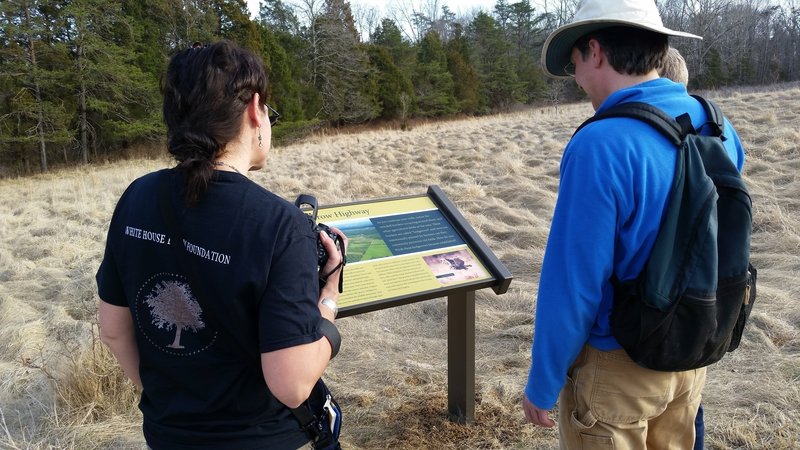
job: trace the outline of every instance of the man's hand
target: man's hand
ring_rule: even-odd
[[[535,425],[550,428],[555,427],[555,423],[549,416],[549,411],[538,408],[529,401],[524,393],[523,394],[522,407],[527,421]]]

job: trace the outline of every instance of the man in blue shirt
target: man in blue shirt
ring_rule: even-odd
[[[586,126],[569,141],[561,161],[559,193],[543,263],[537,303],[531,368],[522,404],[527,421],[547,428],[556,425],[548,413],[559,401],[559,429],[562,448],[684,448],[691,448],[694,442],[694,422],[705,381],[705,369],[677,372],[661,372],[643,368],[631,360],[611,333],[610,317],[613,300],[612,277],[625,281],[638,277],[652,249],[667,202],[675,168],[677,148],[648,124],[629,118],[609,118]],[[624,102],[646,102],[674,117],[687,112],[701,134],[708,119],[701,105],[686,92],[685,86],[657,75],[669,47],[669,36],[700,37],[664,28],[654,0],[583,0],[572,21],[553,32],[546,41],[541,55],[548,75],[559,77],[571,76],[588,95],[597,113]],[[741,171],[745,155],[735,131],[726,120],[724,130],[726,151]]]

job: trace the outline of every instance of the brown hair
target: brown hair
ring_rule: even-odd
[[[256,92],[265,101],[267,92],[267,78],[263,63],[255,54],[228,41],[221,41],[208,46],[194,46],[173,56],[162,83],[163,105],[163,119],[167,127],[168,149],[178,162],[178,169],[185,171],[187,183],[186,199],[189,204],[195,203],[204,195],[213,174],[213,161],[225,151],[225,146],[239,134],[242,114]]]
[[[584,59],[588,56],[589,48],[588,44],[591,39],[595,39],[599,42],[605,53],[610,65],[619,73],[633,75],[642,75],[661,67],[669,46],[668,36],[660,33],[632,27],[609,27],[584,35],[575,42],[574,47],[578,48]]]

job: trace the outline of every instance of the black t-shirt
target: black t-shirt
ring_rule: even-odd
[[[111,304],[131,308],[140,356],[140,376],[144,387],[140,404],[144,419],[143,430],[149,446],[155,449],[268,448],[297,448],[309,440],[290,411],[268,391],[260,365],[260,353],[318,341],[323,336],[317,329],[320,315],[317,303],[319,292],[316,258],[316,238],[306,216],[298,208],[236,173],[216,171],[206,195],[199,203],[188,208],[183,200],[183,174],[173,169],[152,173],[135,180],[119,200],[110,225],[105,254],[96,276],[100,299]],[[159,210],[159,183],[162,176],[170,177],[171,199],[184,240],[183,245],[202,287],[190,286]],[[197,290],[205,292],[198,300]]]

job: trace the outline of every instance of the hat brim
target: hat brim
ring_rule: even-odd
[[[552,77],[561,78],[567,78],[571,76],[565,71],[565,67],[569,64],[573,45],[580,38],[586,34],[600,29],[617,26],[623,26],[648,30],[662,34],[672,36],[702,39],[702,37],[689,33],[672,30],[665,27],[622,20],[604,19],[591,19],[567,24],[559,28],[548,36],[543,46],[542,55],[542,64],[546,73]]]

